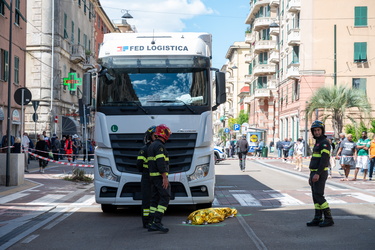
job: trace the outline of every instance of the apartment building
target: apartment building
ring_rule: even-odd
[[[27,86],[32,93],[33,100],[39,102],[39,106],[35,113],[33,106],[29,106],[25,113],[25,130],[31,134],[36,134],[47,130],[49,135],[55,133],[60,137],[64,135],[80,134],[81,130],[79,115],[79,101],[82,97],[82,78],[84,73],[94,68],[100,44],[102,42],[104,33],[114,32],[115,28],[101,7],[99,0],[71,0],[67,1],[31,0],[28,3],[27,47],[27,62],[26,73],[28,77]],[[39,117],[36,121],[34,113]],[[78,84],[68,84],[73,81]]]
[[[249,106],[249,124],[253,127],[264,129],[266,133],[266,142],[274,141],[278,138],[291,138],[295,140],[301,136],[310,138],[309,127],[312,121],[316,119],[322,119],[325,114],[323,110],[318,110],[312,119],[306,120],[305,109],[307,103],[314,92],[319,88],[325,86],[342,85],[363,90],[371,103],[374,111],[375,103],[375,76],[374,71],[375,49],[375,2],[362,0],[355,1],[347,0],[324,1],[318,0],[251,0],[249,13],[245,21],[249,28],[244,41],[251,46],[246,57],[248,68],[244,82],[249,85],[249,94],[244,99],[245,104]],[[359,119],[361,114],[353,110],[350,114],[354,119]],[[327,119],[327,131],[332,130]],[[341,6],[339,11],[333,11],[337,6]]]
[[[8,113],[10,120],[10,134],[13,136],[20,136],[21,130],[21,115],[22,113],[21,106],[16,103],[14,99],[14,94],[17,89],[25,87],[26,83],[25,72],[25,52],[24,48],[26,47],[26,21],[27,15],[26,11],[27,5],[27,1],[15,0],[10,5],[10,1],[0,1],[0,25],[1,29],[0,38],[0,145],[1,143],[1,138],[7,133],[8,121]],[[8,93],[9,87],[10,85],[10,96]],[[8,106],[8,99],[10,102],[10,106]],[[12,6],[12,12],[10,10]]]

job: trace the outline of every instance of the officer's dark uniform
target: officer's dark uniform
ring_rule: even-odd
[[[161,223],[162,218],[166,210],[170,200],[171,193],[171,189],[170,184],[167,189],[163,189],[163,181],[162,174],[165,173],[168,175],[169,169],[169,162],[168,153],[166,150],[162,141],[157,139],[148,147],[148,165],[150,173],[151,187],[151,193],[150,216],[150,223],[153,217],[153,224],[157,225],[158,229],[154,228],[152,224],[148,231],[155,231],[157,230],[166,232],[169,230],[163,227]]]
[[[318,127],[322,128],[322,134],[319,138],[315,138],[316,142],[313,149],[313,152],[309,167],[310,171],[309,183],[311,187],[312,192],[312,196],[315,208],[315,215],[313,220],[307,223],[307,226],[318,226],[322,227],[334,225],[329,206],[324,196],[325,185],[328,175],[328,170],[330,155],[331,146],[326,138],[324,134],[324,127],[323,123],[319,121],[315,121],[312,126],[311,129]],[[315,174],[319,174],[319,180],[315,182],[312,182],[312,179]],[[321,219],[324,212],[324,221]]]
[[[150,206],[151,190],[150,176],[149,171],[147,159],[148,158],[147,151],[150,144],[150,142],[142,147],[137,158],[137,167],[140,172],[142,172],[141,184],[142,202],[142,216],[143,228],[147,228],[149,221]]]

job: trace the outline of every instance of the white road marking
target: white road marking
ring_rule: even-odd
[[[233,196],[241,205],[242,206],[261,206],[261,203],[255,198],[250,194],[233,194]]]
[[[297,205],[301,205],[305,204],[305,203],[293,197],[288,194],[281,193],[277,193],[275,194],[270,194],[270,196],[278,200],[282,205],[286,206]]]
[[[52,195],[47,195],[38,199],[35,200],[27,204],[30,205],[51,205],[51,203],[58,203],[57,201],[67,195],[60,195],[50,194]]]
[[[4,204],[9,202],[23,197],[29,195],[28,193],[16,193],[14,194],[13,194],[6,196],[2,198],[0,198],[0,204]]]
[[[360,193],[348,193],[350,194],[346,194],[360,200],[361,200],[372,203],[375,202],[375,197],[373,196]]]

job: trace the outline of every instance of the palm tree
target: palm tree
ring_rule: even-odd
[[[325,120],[331,116],[332,121],[332,125],[334,130],[334,135],[336,139],[342,131],[344,125],[343,122],[346,118],[350,120],[355,123],[352,117],[346,115],[346,111],[351,108],[357,108],[361,113],[368,114],[371,112],[371,106],[366,95],[363,91],[356,89],[350,89],[343,86],[336,86],[332,87],[323,87],[318,89],[313,95],[307,105],[306,110],[308,116],[311,117],[316,109],[324,109],[324,114],[323,120]]]

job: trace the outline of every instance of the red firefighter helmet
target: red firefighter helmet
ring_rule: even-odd
[[[162,138],[166,141],[167,141],[172,133],[170,129],[164,124],[163,124],[156,126],[156,130],[155,135],[157,135],[157,136]]]

